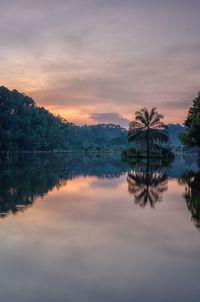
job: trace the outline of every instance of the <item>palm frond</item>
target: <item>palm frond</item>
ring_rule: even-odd
[[[137,114],[139,115],[136,115],[135,120],[141,122],[142,124],[146,126],[147,125],[147,121],[145,117],[141,114]]]
[[[169,137],[167,131],[158,129],[153,129],[152,127],[149,131],[149,138],[152,143],[168,143],[169,139]]]
[[[131,121],[129,124],[129,131],[139,128],[143,128],[145,126],[143,124],[136,121]]]
[[[148,142],[148,140],[151,147],[155,144],[159,143],[163,144],[168,142],[168,134],[166,130],[166,126],[165,125],[161,120],[164,116],[160,114],[157,111],[156,107],[153,107],[148,113],[148,111],[145,107],[135,113],[135,120],[131,122],[130,122],[129,126],[128,139],[129,142],[135,141],[138,144],[142,145]]]
[[[152,121],[155,116],[157,116],[156,107],[153,107],[151,110],[149,120],[150,118],[150,123]]]

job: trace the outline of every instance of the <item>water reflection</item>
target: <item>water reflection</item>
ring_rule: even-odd
[[[148,203],[152,207],[154,207],[156,203],[162,200],[162,196],[163,192],[167,190],[168,186],[167,187],[168,181],[168,177],[167,173],[163,173],[157,169],[153,170],[146,169],[148,170],[142,170],[129,172],[127,177],[128,189],[129,193],[133,194],[134,196],[135,203],[140,205],[141,207],[145,207]]]
[[[66,185],[68,181],[79,176],[93,176],[100,179],[115,179],[127,173],[128,192],[134,196],[134,202],[142,207],[149,205],[153,207],[163,199],[163,193],[167,191],[169,178],[177,179],[179,184],[186,184],[185,197],[188,208],[192,214],[192,218],[197,226],[200,227],[200,172],[193,172],[183,173],[184,169],[187,170],[187,163],[182,159],[169,164],[156,162],[150,164],[143,162],[139,162],[128,164],[121,161],[120,156],[107,155],[83,154],[76,155],[62,154],[34,154],[30,155],[24,154],[25,155],[11,156],[5,158],[1,157],[0,162],[0,217],[5,217],[10,213],[15,214],[24,210],[31,206],[38,197],[42,198],[49,192],[55,189],[58,189]],[[112,184],[106,182],[100,185],[109,186]],[[189,164],[191,165],[190,159]]]
[[[117,158],[94,155],[86,156],[79,155],[75,156],[64,154],[34,154],[30,155],[24,154],[22,155],[5,157],[0,159],[0,217],[4,217],[11,213],[15,214],[19,211],[22,211],[31,206],[38,197],[42,197],[50,191],[56,188],[58,189],[67,183],[68,180],[78,176],[95,176],[101,178],[116,178],[123,174],[127,171],[127,165]]]
[[[58,161],[52,161],[48,158],[44,158],[33,156],[28,158],[21,156],[16,158],[10,158],[1,161],[0,174],[0,216],[5,217],[9,212],[16,213],[24,210],[28,207],[32,205],[36,198],[42,197],[51,190],[55,188],[58,188],[62,185],[63,181],[68,179],[69,177],[65,172],[64,167],[60,165]]]
[[[192,171],[188,171],[182,175],[179,180],[179,183],[185,185],[185,191],[184,195],[187,205],[188,209],[191,213],[191,217],[193,221],[197,228],[200,228],[200,171],[196,172]]]
[[[1,221],[0,235],[1,247],[0,251],[1,283],[0,300],[4,302],[16,301],[25,302],[46,301],[50,302],[79,301],[88,302],[115,301],[119,302],[140,301],[166,302],[170,301],[199,302],[200,248],[199,234],[191,221],[183,194],[184,186],[177,182],[186,170],[195,170],[194,160],[189,163],[179,158],[168,168],[151,166],[148,173],[144,164],[139,164],[129,167],[116,157],[54,155],[30,157],[10,158],[0,164],[0,192],[2,211],[8,217]],[[163,199],[162,203],[156,204],[154,212],[148,205],[144,210],[131,202],[134,196],[128,193],[127,176],[132,175],[139,191],[145,190],[148,182],[148,192],[153,192],[154,201]],[[21,210],[34,203],[33,207],[21,214]],[[12,212],[20,215],[7,215]],[[37,195],[43,197],[36,200]]]

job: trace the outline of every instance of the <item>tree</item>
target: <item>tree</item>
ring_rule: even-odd
[[[183,143],[189,146],[195,146],[200,147],[200,91],[197,96],[193,101],[193,105],[190,107],[187,118],[184,124],[188,127],[188,132],[181,138]]]
[[[68,142],[67,140],[69,124],[67,121],[58,116],[55,116],[42,107],[38,107],[36,103],[29,97],[22,93],[20,93],[16,90],[11,91],[5,87],[0,87],[0,151],[41,151],[62,150],[68,148]]]
[[[164,123],[160,121],[163,119],[163,115],[159,114],[156,109],[156,107],[153,107],[150,112],[145,108],[141,109],[141,110],[136,112],[135,115],[135,120],[130,122],[129,126],[128,137],[128,141],[131,142],[133,141],[140,145],[145,145],[146,146],[147,154],[148,159],[150,155],[150,151],[153,146],[158,143],[167,143],[169,139],[166,131],[166,127]]]

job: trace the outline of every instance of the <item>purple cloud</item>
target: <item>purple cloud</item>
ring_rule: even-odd
[[[119,125],[122,127],[127,128],[129,123],[129,120],[123,117],[116,113],[94,113],[90,115],[90,118],[96,122],[102,124],[100,123],[106,124],[110,123],[114,124]]]

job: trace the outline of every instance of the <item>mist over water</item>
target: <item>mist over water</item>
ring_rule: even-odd
[[[81,153],[76,155],[60,154],[38,154],[3,157],[0,163],[0,238],[1,242],[0,257],[1,272],[0,277],[1,286],[0,297],[1,301],[85,301],[89,302],[108,301],[199,301],[200,295],[199,285],[200,267],[200,235],[199,231],[200,221],[200,176],[197,159],[188,157],[178,158],[166,167],[157,162],[153,163],[147,169],[146,162],[131,164],[121,161],[120,156],[88,154]]]

